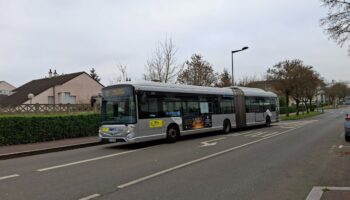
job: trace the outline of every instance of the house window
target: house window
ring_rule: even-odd
[[[65,104],[76,104],[76,96],[72,96],[71,97],[70,92],[64,92],[62,96],[62,103]]]
[[[48,96],[48,104],[54,104],[54,97],[52,96]]]

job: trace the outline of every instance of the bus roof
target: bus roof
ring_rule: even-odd
[[[278,96],[274,93],[269,91],[262,90],[264,89],[257,88],[241,87],[235,86],[231,88],[242,90],[240,91],[243,91],[244,95],[245,96],[254,96],[271,97],[276,97]]]
[[[148,81],[132,81],[130,82],[123,82],[112,86],[108,86],[107,88],[116,86],[121,85],[132,85],[135,89],[136,90],[151,91],[166,92],[183,93],[200,94],[205,94],[226,95],[233,95],[232,89],[228,88],[207,87],[199,86],[187,85],[177,84],[163,83]]]
[[[120,85],[129,85],[133,86],[137,90],[149,91],[170,92],[179,93],[202,94],[226,95],[233,95],[232,88],[228,87],[227,88],[209,87],[199,86],[187,85],[177,84],[163,83],[147,81],[132,81],[130,82],[122,82],[118,84],[106,87],[106,89],[114,87]],[[277,95],[271,92],[266,91],[257,88],[239,87],[234,86],[233,88],[242,90],[245,96],[254,96],[273,97],[277,97]]]

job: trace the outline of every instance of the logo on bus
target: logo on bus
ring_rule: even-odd
[[[163,127],[164,123],[164,121],[162,120],[150,120],[149,124],[150,128],[156,128]]]

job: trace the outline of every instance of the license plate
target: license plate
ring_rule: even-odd
[[[114,138],[109,138],[109,142],[116,142],[116,139]]]

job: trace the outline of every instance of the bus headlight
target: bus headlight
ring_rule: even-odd
[[[135,126],[133,125],[128,125],[127,128],[126,133],[128,134],[134,132],[134,130]]]

